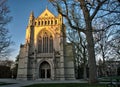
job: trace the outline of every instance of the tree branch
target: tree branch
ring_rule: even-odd
[[[93,19],[101,7],[107,0],[103,0],[101,3],[99,0],[96,1],[98,1],[98,5],[91,16],[91,21]]]

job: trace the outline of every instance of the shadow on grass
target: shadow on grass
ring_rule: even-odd
[[[65,83],[61,84],[63,83],[57,83],[59,84],[56,83],[54,84],[35,84],[28,86],[23,86],[26,87],[106,87],[106,85],[104,84],[91,84],[91,85],[87,83]]]
[[[120,82],[120,76],[110,76],[108,77],[104,77],[98,78],[99,82],[112,82],[110,81],[114,82],[118,82],[116,81]]]
[[[0,86],[6,85],[15,84],[17,83],[10,83],[0,82]]]

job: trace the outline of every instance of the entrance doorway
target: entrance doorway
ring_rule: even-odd
[[[39,73],[39,77],[43,79],[49,79],[51,76],[51,71],[50,64],[47,62],[45,61],[40,64]]]

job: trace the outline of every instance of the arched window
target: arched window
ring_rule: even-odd
[[[41,53],[42,51],[42,38],[43,37],[39,36],[38,41],[38,52]]]
[[[51,20],[51,26],[53,24],[53,20]]]
[[[41,25],[43,25],[44,21],[43,23],[43,20]]]
[[[38,25],[40,25],[40,21],[39,20]]]
[[[51,34],[49,32],[45,31],[43,32],[41,32],[39,37],[38,35],[38,52],[41,53],[52,53],[53,51],[53,38]]]
[[[45,21],[45,25],[47,25],[47,21]]]
[[[49,26],[50,22],[48,19],[48,24]]]
[[[48,36],[46,32],[45,32],[43,36],[43,53],[48,53]]]
[[[49,47],[49,52],[52,53],[53,51],[53,39],[51,35],[49,41],[49,45],[50,49]]]
[[[55,24],[57,24],[57,20],[55,20]]]

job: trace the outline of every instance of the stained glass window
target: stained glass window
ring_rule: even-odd
[[[52,35],[48,32],[44,32],[41,34],[40,35],[38,38],[38,52],[41,53],[52,53],[53,51],[53,39]]]

